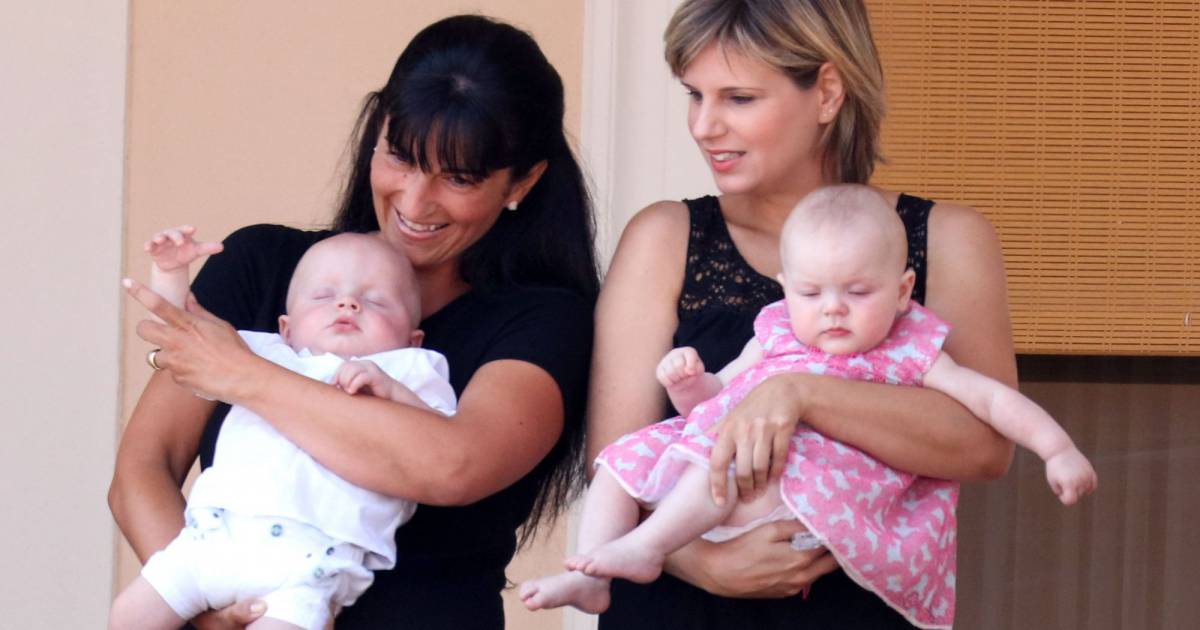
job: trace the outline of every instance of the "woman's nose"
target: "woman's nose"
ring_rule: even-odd
[[[415,169],[404,176],[398,208],[402,214],[411,219],[419,218],[426,206],[430,203],[435,178],[431,175]]]
[[[698,140],[703,140],[718,137],[723,133],[724,127],[716,107],[707,103],[693,104],[691,130],[693,137]]]

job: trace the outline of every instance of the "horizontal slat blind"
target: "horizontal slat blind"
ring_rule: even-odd
[[[1200,2],[1106,1],[956,2],[877,0],[868,2],[888,84],[889,112],[883,135],[887,163],[874,180],[885,187],[971,204],[988,215],[1003,239],[1016,344],[1022,353],[1200,355]]]

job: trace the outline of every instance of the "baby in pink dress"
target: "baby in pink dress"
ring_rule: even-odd
[[[727,483],[728,496],[713,496],[708,468],[717,424],[757,385],[774,373],[795,371],[901,385],[932,387],[951,396],[1007,437],[1036,452],[1046,462],[1048,483],[1063,503],[1070,504],[1096,487],[1096,472],[1057,423],[1041,408],[1012,388],[959,365],[940,350],[950,326],[909,299],[916,275],[906,267],[905,229],[897,215],[873,189],[848,184],[820,189],[804,198],[789,217],[781,234],[781,275],[785,299],[763,308],[754,323],[754,335],[739,357],[716,374],[707,373],[693,348],[675,348],[662,359],[656,373],[682,417],[674,417],[622,437],[599,454],[598,471],[586,497],[576,556],[566,560],[566,572],[524,583],[520,595],[530,609],[571,605],[591,613],[607,609],[609,582],[613,576],[646,583],[659,576],[665,556],[699,536],[718,541],[731,538],[769,520],[799,519],[809,531],[796,545],[828,546],[845,572],[919,627],[949,628],[954,618],[957,483],[895,471],[861,451],[828,438],[797,421],[763,440],[774,457],[787,460],[763,497],[739,503],[736,484]],[[641,508],[654,511],[639,525]]]

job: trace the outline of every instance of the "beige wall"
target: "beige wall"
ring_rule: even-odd
[[[312,227],[328,220],[340,184],[344,150],[364,94],[383,85],[399,52],[418,29],[441,17],[462,12],[484,12],[531,31],[565,81],[569,128],[578,130],[583,21],[581,0],[395,1],[354,2],[352,11],[336,3],[253,2],[163,2],[139,0],[132,3],[130,27],[129,144],[124,267],[132,277],[145,277],[148,264],[140,245],[155,229],[186,222],[197,225],[203,238],[220,238],[238,226],[262,221]],[[132,334],[139,313],[133,308],[124,320],[122,418],[127,418],[149,374],[143,359],[147,346]],[[509,576],[514,580],[555,567],[563,552],[564,536],[560,530],[537,546],[541,552],[520,557]],[[511,627],[561,627],[560,613],[542,613],[528,618],[508,595]],[[116,582],[122,585],[134,577],[139,566],[123,543]]]
[[[120,247],[127,3],[115,0],[63,0],[51,8],[31,2],[8,6],[0,23],[0,189],[5,228],[0,234],[0,268],[4,269],[5,307],[0,317],[4,361],[0,371],[5,437],[0,443],[0,495],[4,502],[0,539],[5,541],[4,573],[0,580],[0,628],[96,628],[107,610],[112,584],[112,522],[103,499],[113,460],[117,395]]]

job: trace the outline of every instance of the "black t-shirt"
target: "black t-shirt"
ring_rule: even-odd
[[[550,466],[542,465],[510,487],[471,505],[459,507],[419,506],[413,519],[397,530],[397,567],[375,573],[375,584],[351,607],[342,612],[335,622],[339,630],[386,628],[503,628],[503,614],[500,591],[506,584],[504,569],[516,549],[515,531],[529,515],[540,483]],[[426,347],[446,355],[453,389],[459,396],[478,368],[492,360],[515,359],[538,365],[554,378],[564,399],[564,422],[581,424],[585,406],[592,331],[591,305],[583,298],[564,289],[513,287],[490,294],[470,291],[422,320]],[[314,243],[333,234],[327,231],[307,232],[268,224],[242,228],[225,239],[225,251],[209,260],[192,285],[200,304],[238,329],[276,332],[292,273],[301,256]],[[216,438],[228,406],[220,405],[206,426],[199,450],[202,466],[211,465]]]

